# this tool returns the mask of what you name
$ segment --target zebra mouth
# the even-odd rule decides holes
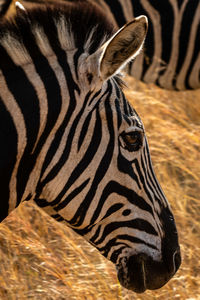
[[[143,293],[147,289],[152,290],[160,288],[168,282],[170,278],[174,275],[175,271],[170,272],[165,264],[161,261],[162,262],[155,261],[144,253],[142,253],[137,255],[131,256],[126,260],[121,261],[117,268],[118,274],[118,278],[122,286],[137,293]]]
[[[147,284],[146,271],[146,267],[145,263],[146,259],[146,255],[145,254],[141,254],[139,255],[135,255],[130,257],[126,263],[125,265],[125,263],[121,261],[121,265],[117,266],[118,274],[118,278],[120,282],[121,285],[126,288],[132,290],[137,293],[142,293],[147,289],[146,282]]]

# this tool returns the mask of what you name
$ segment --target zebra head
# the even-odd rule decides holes
[[[22,200],[33,198],[35,202],[57,220],[66,223],[93,245],[108,259],[116,265],[120,282],[123,286],[136,292],[143,292],[147,289],[157,289],[164,285],[175,273],[179,267],[181,259],[176,226],[170,207],[154,174],[143,124],[138,115],[126,99],[123,93],[121,80],[118,74],[123,67],[140,52],[145,38],[147,27],[147,19],[143,16],[137,18],[123,27],[116,33],[112,35],[112,30],[108,31],[110,38],[106,41],[99,43],[99,34],[105,36],[105,30],[99,30],[100,19],[105,24],[105,17],[100,18],[86,1],[63,3],[61,11],[55,12],[51,6],[47,11],[47,19],[45,10],[38,16],[36,11],[32,14],[21,9],[23,17],[17,28],[17,33],[20,29],[20,42],[10,34],[1,42],[5,49],[3,53],[5,58],[9,55],[18,67],[15,73],[23,77],[23,98],[31,101],[28,92],[33,84],[37,93],[33,92],[35,104],[38,95],[43,92],[42,101],[37,101],[40,105],[40,120],[48,114],[47,126],[39,122],[35,116],[31,120],[40,125],[37,135],[33,129],[27,139],[34,141],[35,133],[35,146],[30,150],[32,162],[28,164],[28,149],[24,154],[26,166],[18,161],[18,176],[22,181],[18,194],[23,193]],[[26,104],[28,113],[23,115],[30,128],[33,122],[28,120],[32,113],[31,106]],[[12,81],[11,89],[19,98],[20,90]],[[87,40],[83,36],[83,32],[87,30],[90,14],[92,29],[86,33]],[[9,76],[3,68],[3,73],[9,84]],[[55,17],[52,22],[51,16],[52,10]],[[11,41],[15,48],[8,47]],[[14,68],[9,57],[8,63]],[[85,43],[81,45],[81,38]]]
[[[176,225],[169,204],[157,180],[153,170],[146,135],[141,119],[125,98],[117,74],[123,65],[139,53],[146,33],[147,21],[145,17],[139,17],[118,31],[115,35],[93,54],[88,56],[80,66],[80,73],[89,80],[91,94],[89,98],[92,106],[92,115],[82,123],[82,127],[78,141],[80,151],[88,163],[87,168],[82,185],[77,186],[77,189],[84,190],[84,195],[79,204],[69,223],[78,233],[82,235],[108,259],[112,261],[116,266],[120,283],[125,287],[139,293],[143,292],[147,289],[156,289],[162,287],[175,273],[179,267],[181,262]]]

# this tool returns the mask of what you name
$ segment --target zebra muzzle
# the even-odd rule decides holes
[[[118,278],[122,286],[137,293],[143,293],[147,289],[151,290],[158,289],[165,285],[175,273],[179,267],[181,259],[180,256],[180,252],[177,251],[175,257],[174,263],[175,267],[169,269],[168,265],[163,261],[155,261],[150,257],[146,254],[142,253],[135,255],[131,256],[127,259],[126,264],[122,264],[117,267],[118,271]]]

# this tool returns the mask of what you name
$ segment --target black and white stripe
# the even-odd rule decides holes
[[[0,138],[1,142],[0,157],[0,170],[1,188],[0,217],[2,221],[22,201],[33,200],[53,218],[68,225],[90,242],[105,256],[117,265],[120,281],[124,286],[137,292],[160,287],[175,273],[180,264],[180,256],[176,228],[169,205],[156,179],[152,166],[143,124],[134,109],[130,105],[123,94],[121,78],[118,74],[121,67],[139,52],[145,38],[147,23],[145,16],[137,18],[119,30],[117,34],[113,35],[113,27],[101,10],[85,1],[69,3],[52,4],[25,9],[21,5],[17,5],[17,13],[13,20],[0,20]],[[138,266],[142,272],[139,280],[132,275],[134,265]]]
[[[87,0],[93,3],[98,4],[112,21],[116,28],[119,28],[139,15],[144,15],[148,16],[149,22],[149,28],[144,48],[140,55],[132,62],[128,66],[127,70],[130,75],[147,83],[153,83],[163,88],[175,90],[196,89],[200,88],[200,21],[200,4],[199,0],[180,0],[165,0],[161,1],[147,0]],[[14,1],[8,0],[9,1],[2,0],[3,3],[0,9],[0,15],[7,15],[14,8],[9,8]],[[39,3],[45,4],[47,0],[24,0],[21,2],[34,4]],[[48,0],[48,2],[59,2],[68,0]]]
[[[200,88],[200,4],[199,0],[187,1],[189,0],[165,0],[161,1],[147,0],[94,0],[99,3],[107,13],[117,27],[120,27],[137,16],[142,14],[147,15],[149,22],[149,28],[143,52],[138,56],[134,62],[129,65],[128,72],[136,78],[148,83],[154,83],[165,89],[170,89],[179,90]]]

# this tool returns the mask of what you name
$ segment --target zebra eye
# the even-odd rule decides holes
[[[127,132],[129,133],[123,132],[121,135],[123,142],[122,146],[130,152],[140,150],[138,149],[142,146],[143,136],[142,132],[138,131],[135,131],[131,132]]]

